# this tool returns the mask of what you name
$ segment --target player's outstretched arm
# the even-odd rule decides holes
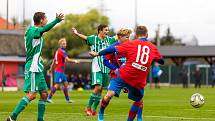
[[[65,60],[67,62],[72,62],[77,64],[81,62],[78,60],[72,59],[68,57],[66,57]]]
[[[50,67],[48,71],[49,74],[52,73],[54,67],[55,59],[53,59],[53,61],[51,63]]]
[[[89,54],[93,57],[106,55],[112,53],[117,52],[116,48],[113,46],[109,46],[109,47],[103,50],[98,53],[93,51],[89,52]]]
[[[116,48],[113,46],[109,46],[109,47],[103,50],[98,53],[98,56],[106,55],[112,53],[117,52]]]
[[[79,33],[78,32],[76,29],[77,28],[72,28],[72,32],[79,37],[84,40],[87,40],[87,36],[84,35]]]
[[[56,24],[62,21],[64,17],[64,14],[61,13],[59,14],[56,13],[56,19],[50,23],[47,24],[39,29],[39,30],[41,33],[46,32],[53,28]]]
[[[94,51],[90,51],[89,54],[90,56],[94,57],[98,56],[98,53]]]
[[[158,60],[155,60],[156,62],[162,65],[164,65],[165,62],[163,58],[162,58]]]

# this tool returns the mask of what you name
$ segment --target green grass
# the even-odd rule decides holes
[[[168,88],[169,87],[164,87],[160,89],[153,89],[147,88],[145,89],[144,106],[143,117],[144,121],[205,121],[215,121],[215,89],[209,88],[194,89],[194,88],[183,89],[178,87],[174,87]],[[91,91],[85,91],[81,92],[75,91],[70,92],[70,97],[77,102],[73,104],[67,104],[64,99],[63,93],[59,91],[53,97],[54,104],[47,104],[47,108],[45,116],[45,121],[97,121],[97,117],[87,117],[84,112],[84,109],[88,101],[89,96]],[[118,98],[112,98],[111,102],[105,111],[105,121],[125,121],[127,117],[128,110],[133,101],[127,100],[127,94],[123,94]],[[23,97],[24,93],[22,92],[3,92],[5,93],[0,92],[0,121],[5,121],[6,118],[14,108],[18,101]],[[36,100],[30,103],[25,110],[19,115],[18,120],[21,121],[35,121],[37,114],[37,102]],[[189,103],[190,96],[196,92],[201,93],[205,98],[205,104],[203,107],[196,109],[191,107]]]

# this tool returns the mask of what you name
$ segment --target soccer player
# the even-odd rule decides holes
[[[108,76],[109,70],[103,63],[103,58],[101,57],[94,57],[92,61],[92,69],[91,67],[92,73],[92,84],[94,87],[94,89],[91,95],[87,106],[85,110],[87,115],[89,116],[93,116],[97,114],[96,111],[97,105],[98,107],[101,98],[102,88],[107,87],[108,83]],[[73,33],[78,36],[84,40],[85,40],[86,44],[90,46],[92,51],[98,52],[104,49],[115,42],[115,38],[107,36],[107,35],[109,31],[109,27],[106,25],[101,24],[101,25],[98,26],[98,35],[85,36],[85,35],[78,33],[76,29],[74,27],[73,29]]]
[[[107,106],[108,105],[111,98],[115,95],[119,96],[120,92],[123,87],[127,87],[129,91],[128,92],[128,98],[134,101],[129,111],[129,115],[128,116],[127,121],[133,121],[137,114],[137,113],[141,113],[142,115],[143,103],[142,105],[143,100],[142,99],[144,95],[144,88],[146,84],[147,75],[152,62],[156,61],[161,64],[164,64],[164,60],[162,58],[155,45],[154,45],[150,42],[149,42],[147,38],[148,36],[147,28],[144,26],[138,26],[135,30],[135,35],[137,39],[131,41],[127,41],[120,45],[113,47],[113,46],[101,51],[98,53],[93,53],[92,51],[91,55],[98,56],[105,55],[107,54],[116,52],[125,56],[127,60],[125,65],[121,67],[117,74],[117,78],[110,81],[110,82],[107,93],[102,100],[100,110],[98,117],[98,121],[103,121],[104,119],[104,111]],[[142,119],[141,115],[137,117],[137,121],[142,121]]]
[[[29,103],[36,98],[37,93],[38,91],[40,95],[40,99],[38,102],[38,114],[37,121],[44,121],[44,116],[46,105],[46,101],[48,93],[47,90],[47,86],[44,75],[43,73],[44,69],[43,63],[41,58],[43,43],[43,39],[42,35],[46,32],[53,28],[53,27],[63,19],[64,15],[62,14],[56,14],[56,19],[47,25],[47,21],[48,23],[45,13],[41,12],[36,12],[33,17],[34,22],[34,26],[29,27],[26,31],[25,36],[26,59],[25,70],[25,74],[24,91],[26,94],[17,105],[16,107],[11,114],[7,119],[7,121],[14,121],[16,120],[18,115],[22,112]]]
[[[108,67],[110,70],[111,68],[110,75],[111,73],[111,78],[116,78],[116,73],[121,66],[122,65],[125,63],[126,59],[125,57],[122,57],[116,53],[112,53],[110,54],[109,54],[105,56],[103,56],[103,61],[104,65]],[[117,41],[111,45],[109,46],[115,46],[119,45],[123,43],[129,39],[130,35],[132,32],[131,30],[122,28],[123,29],[121,29],[116,33],[118,41]]]
[[[65,62],[70,62],[79,63],[79,61],[77,60],[72,59],[68,57],[68,53],[67,55],[65,48],[66,50],[67,43],[65,38],[61,38],[58,43],[59,45],[59,47],[55,54],[55,57],[51,64],[49,71],[49,73],[52,73],[52,71],[54,64],[56,65],[55,70],[55,84],[51,90],[50,94],[48,96],[47,102],[49,103],[53,103],[53,101],[51,99],[54,94],[59,87],[62,82],[64,86],[63,90],[65,97],[67,103],[71,103],[75,102],[71,100],[70,99],[68,95],[68,87],[67,89],[68,85],[67,78],[64,72],[65,72]]]

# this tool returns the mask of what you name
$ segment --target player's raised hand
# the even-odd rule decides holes
[[[93,57],[99,56],[98,55],[98,53],[97,53],[93,51],[89,52],[89,54]]]
[[[56,17],[62,20],[63,20],[64,16],[65,15],[61,13],[59,14],[56,13]]]
[[[74,34],[78,34],[77,29],[76,31],[76,27],[75,29],[73,26],[72,31]]]

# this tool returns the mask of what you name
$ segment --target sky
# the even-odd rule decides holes
[[[161,36],[165,34],[167,27],[170,27],[172,34],[177,37],[182,39],[187,37],[195,35],[199,42],[199,45],[215,45],[215,40],[213,35],[215,34],[215,0],[137,0],[137,23],[140,25],[146,25],[149,30],[149,37],[153,37],[157,29],[157,25],[160,24],[160,32]],[[56,11],[58,13],[62,12],[66,14],[73,13],[83,13],[87,12],[90,8],[100,8],[101,4],[101,1],[103,1],[103,6],[104,10],[103,14],[110,18],[110,27],[117,29],[124,27],[129,28],[133,28],[135,24],[135,7],[134,0],[25,0],[25,18],[32,19],[33,14],[38,11],[42,11],[46,13],[49,20],[54,19]],[[9,0],[9,18],[16,17],[20,21],[22,21],[23,15],[23,0]],[[4,16],[6,19],[6,0],[0,0],[0,16]]]

